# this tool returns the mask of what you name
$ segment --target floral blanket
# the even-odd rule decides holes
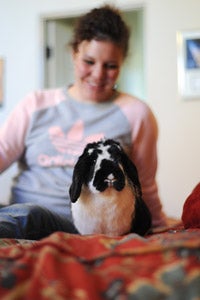
[[[190,229],[186,230],[180,229],[154,234],[144,238],[134,234],[113,238],[102,235],[86,236],[75,235],[58,232],[53,234],[46,238],[39,241],[24,241],[5,239],[0,239],[0,300],[23,299],[33,300],[46,299],[59,300],[66,299],[95,300],[99,299],[136,300],[154,300],[158,299],[181,300],[200,299],[200,229]]]

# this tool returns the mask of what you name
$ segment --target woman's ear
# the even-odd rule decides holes
[[[78,47],[78,45],[76,49],[72,48],[71,49],[71,55],[73,62],[75,62],[77,55],[79,51]]]

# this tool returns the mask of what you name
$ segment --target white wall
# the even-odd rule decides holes
[[[198,156],[200,152],[200,99],[195,101],[183,101],[179,99],[177,87],[177,58],[176,35],[177,30],[185,30],[200,29],[199,13],[200,9],[200,0],[184,0],[120,0],[116,1],[112,0],[116,5],[133,7],[139,5],[145,5],[145,50],[147,93],[147,100],[156,115],[160,130],[158,150],[159,158],[158,181],[160,189],[160,195],[166,212],[172,216],[181,217],[182,207],[185,199],[199,180],[200,161]],[[71,1],[61,0],[52,1],[46,0],[8,0],[0,2],[0,55],[6,58],[5,90],[5,105],[0,110],[0,125],[14,105],[29,91],[42,86],[42,68],[41,51],[42,41],[40,15],[47,15],[56,13],[65,15],[84,10],[97,5],[106,1],[97,1],[75,0]],[[7,195],[7,189],[12,170],[0,176],[0,192],[2,200],[6,200],[3,195]]]
[[[177,0],[153,0],[148,2],[148,10],[146,23],[147,33],[147,73],[148,99],[158,119],[160,131],[159,146],[159,168],[158,179],[160,190],[160,194],[166,210],[170,215],[177,216],[181,214],[184,201],[193,188],[200,180],[200,99],[186,102],[180,99],[178,95],[177,84],[177,57],[176,36],[177,30],[189,30],[200,29],[200,21],[199,17],[200,7],[200,0],[194,0],[187,1]]]

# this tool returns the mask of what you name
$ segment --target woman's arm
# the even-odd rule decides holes
[[[27,130],[29,124],[30,114],[28,108],[31,96],[27,96],[23,101],[18,104],[14,110],[9,116],[3,125],[0,129],[0,173],[7,169],[13,162],[17,161],[24,152],[25,144],[25,138]]]
[[[153,225],[154,227],[166,225],[166,217],[162,210],[162,205],[159,198],[157,184],[156,180],[157,164],[157,147],[158,129],[156,120],[152,112],[148,106],[144,106],[140,116],[142,116],[138,124],[138,130],[134,133],[133,144],[132,156],[135,163],[138,169],[139,176],[142,188],[143,198],[150,210],[153,217]]]
[[[131,132],[131,138],[132,142],[131,157],[133,161],[137,168],[142,188],[143,198],[150,210],[152,214],[153,218],[153,226],[162,226],[166,225],[166,218],[162,210],[162,205],[159,198],[157,184],[156,180],[157,164],[157,147],[158,129],[156,120],[151,110],[147,104],[140,100],[127,94],[121,93],[117,101],[118,104],[125,115],[129,123]]]

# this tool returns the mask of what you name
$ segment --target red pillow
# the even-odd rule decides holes
[[[183,207],[182,218],[183,224],[186,229],[189,228],[200,228],[200,184],[199,182],[192,192],[188,197],[185,202]]]

